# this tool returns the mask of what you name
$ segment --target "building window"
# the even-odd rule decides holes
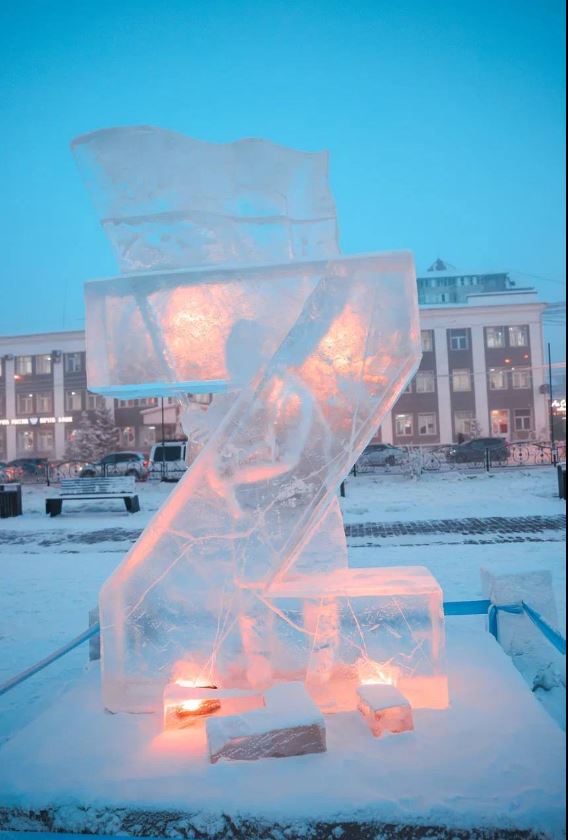
[[[432,413],[427,414],[418,414],[418,425],[419,435],[424,436],[431,436],[437,434],[437,422],[436,415]]]
[[[509,336],[509,343],[511,347],[528,347],[528,326],[511,326],[508,328]]]
[[[472,411],[463,410],[461,411],[456,411],[454,415],[454,422],[455,432],[458,437],[471,437],[473,433],[474,416]]]
[[[515,409],[514,416],[514,423],[515,431],[520,432],[532,431],[532,413],[531,409]]]
[[[461,351],[469,349],[469,341],[468,332],[465,328],[460,330],[450,330],[450,349],[453,351]]]
[[[504,390],[508,388],[508,371],[503,369],[498,369],[496,370],[491,370],[489,374],[489,386],[490,390]]]
[[[24,455],[34,451],[34,434],[33,430],[18,429],[16,435],[17,451],[18,455]]]
[[[435,375],[434,371],[419,371],[416,376],[416,393],[434,393],[436,388]]]
[[[50,354],[35,355],[35,373],[38,375],[48,375],[52,373],[52,358]]]
[[[468,369],[454,369],[452,372],[452,388],[454,392],[467,392],[471,391],[471,371]]]
[[[68,412],[74,412],[81,411],[83,407],[82,400],[82,391],[69,390],[65,392],[65,410]]]
[[[136,432],[134,426],[127,426],[120,430],[121,444],[126,447],[134,446],[136,441]]]
[[[397,436],[402,437],[408,437],[413,435],[413,416],[410,414],[400,414],[395,416],[395,431]]]
[[[412,380],[407,383],[407,384],[402,392],[402,394],[409,394],[413,392],[413,382]]]
[[[491,431],[493,436],[505,436],[509,434],[509,409],[496,409],[491,411]]]
[[[16,409],[18,414],[32,414],[34,411],[34,399],[33,394],[22,394],[20,393],[16,395]]]
[[[515,389],[530,389],[532,386],[532,378],[530,369],[512,370],[512,387]]]
[[[36,396],[36,410],[38,414],[51,414],[53,411],[53,398],[52,394],[48,392],[38,393]]]
[[[141,448],[145,451],[153,446],[156,441],[156,426],[143,426],[139,431],[139,444]]]
[[[432,352],[434,348],[433,331],[431,330],[421,330],[421,346],[422,352]]]
[[[104,408],[106,404],[105,398],[100,395],[87,392],[86,398],[87,402],[87,410],[93,411]]]
[[[54,434],[52,430],[48,429],[39,429],[37,433],[37,448],[39,452],[49,452],[53,450],[54,446]]]
[[[64,368],[66,373],[79,373],[83,370],[82,359],[82,354],[79,352],[75,353],[66,353],[64,357]]]
[[[504,348],[506,345],[505,327],[488,327],[486,330],[486,344],[487,348]]]
[[[23,376],[32,375],[33,363],[32,356],[17,356],[15,362],[15,371],[16,375]]]

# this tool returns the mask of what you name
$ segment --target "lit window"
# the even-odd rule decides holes
[[[450,330],[450,349],[453,351],[461,351],[469,349],[469,338],[467,329],[460,330]]]
[[[486,344],[487,348],[504,348],[506,344],[505,327],[488,327],[486,330]]]
[[[436,385],[435,380],[435,375],[433,371],[419,371],[416,376],[416,393],[434,393]]]
[[[16,407],[17,413],[22,415],[27,414],[32,414],[34,411],[34,399],[33,394],[22,394],[20,393],[16,395]]]
[[[531,372],[529,369],[513,370],[512,373],[512,387],[515,389],[530,389],[532,386],[531,376]]]
[[[143,426],[139,431],[139,438],[140,442],[139,444],[144,450],[153,446],[156,441],[156,428],[153,426]]]
[[[15,362],[15,373],[20,376],[31,375],[33,362],[32,361],[32,356],[17,356]]]
[[[127,426],[120,430],[120,436],[122,445],[126,447],[133,446],[135,443],[136,437],[135,428],[132,426]]]
[[[48,392],[38,393],[36,396],[36,409],[38,414],[51,414],[53,411],[53,398],[52,394]]]
[[[33,451],[35,447],[34,436],[34,431],[32,430],[18,429],[16,435],[17,455],[26,455]]]
[[[432,330],[421,330],[421,348],[423,352],[432,352],[434,348],[433,335]]]
[[[489,386],[490,390],[505,390],[508,386],[508,371],[503,369],[491,370],[489,374]]]
[[[472,386],[471,383],[471,371],[468,369],[454,369],[452,372],[452,388],[454,392],[466,392],[471,391]]]
[[[432,413],[428,414],[418,414],[418,425],[419,435],[426,436],[436,435],[437,431],[437,422],[436,415]]]
[[[472,436],[473,431],[474,417],[471,411],[465,411],[456,411],[454,415],[454,423],[456,435],[466,437]]]
[[[508,328],[509,336],[509,343],[511,347],[528,347],[528,326],[511,326]]]
[[[395,430],[397,436],[402,437],[412,436],[413,432],[413,416],[410,414],[400,414],[395,416]]]
[[[77,373],[81,372],[83,368],[82,361],[82,354],[79,352],[75,353],[66,353],[64,359],[65,373]]]
[[[46,375],[51,374],[52,370],[52,359],[51,354],[43,354],[35,356],[35,373],[38,375]]]
[[[82,396],[82,392],[80,391],[70,390],[65,392],[65,410],[68,412],[74,412],[81,411],[83,407]]]
[[[520,432],[532,431],[532,413],[531,409],[515,409],[514,416],[514,421],[515,431]]]
[[[491,430],[493,436],[497,436],[508,435],[509,431],[509,410],[505,409],[496,409],[491,411]]]

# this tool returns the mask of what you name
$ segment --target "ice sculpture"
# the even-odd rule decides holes
[[[202,446],[195,462],[100,593],[103,701],[111,711],[144,712],[160,709],[163,686],[174,681],[229,690],[266,690],[283,681],[301,680],[323,710],[357,707],[356,686],[365,681],[398,684],[417,705],[440,707],[448,703],[443,662],[444,633],[441,590],[426,570],[348,570],[344,528],[335,492],[419,363],[420,344],[415,277],[411,255],[403,252],[344,257],[338,253],[334,204],[327,185],[327,155],[298,152],[255,139],[224,145],[204,143],[156,128],[109,129],[79,138],[72,145],[80,167],[94,191],[102,223],[117,252],[123,276],[86,285],[88,382],[90,389],[120,397],[172,395],[181,400],[184,429]],[[212,405],[205,413],[192,401],[191,394],[214,393]]]

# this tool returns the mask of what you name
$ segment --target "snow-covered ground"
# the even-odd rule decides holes
[[[119,563],[138,534],[171,491],[172,485],[155,483],[138,485],[142,512],[130,516],[118,502],[64,504],[62,516],[53,519],[45,515],[45,499],[54,488],[24,487],[24,516],[0,521],[0,683],[37,661],[85,628],[89,609],[95,606],[100,585]],[[346,481],[346,497],[341,500],[347,526],[369,523],[409,523],[448,520],[545,517],[550,520],[565,513],[565,505],[557,497],[556,475],[552,468],[502,470],[493,475],[467,472],[425,475],[420,481],[396,475],[358,476]],[[511,570],[548,569],[552,573],[561,629],[565,634],[565,534],[556,524],[541,530],[501,534],[490,528],[473,539],[458,532],[410,533],[405,528],[382,537],[368,533],[349,537],[350,563],[355,566],[382,565],[424,565],[430,568],[443,587],[446,600],[468,600],[482,597],[479,569],[497,562],[510,565]],[[33,720],[63,692],[79,682],[88,654],[84,645],[0,699],[0,742],[5,741]],[[559,720],[566,688],[549,685],[538,692],[546,708]],[[468,627],[475,630],[467,645],[483,633],[483,617],[466,619],[456,618],[447,621],[448,640]],[[534,678],[535,661],[516,663],[528,682]],[[543,640],[541,667],[554,658]],[[526,687],[520,680],[509,684],[521,693]]]

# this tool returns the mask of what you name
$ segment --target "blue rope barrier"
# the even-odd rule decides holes
[[[490,600],[472,600],[470,601],[449,601],[443,603],[444,615],[449,616],[478,615],[486,615],[491,606]]]
[[[529,618],[548,640],[562,655],[566,655],[566,640],[561,636],[559,632],[549,625],[547,621],[535,610],[523,601],[522,608]]]
[[[100,632],[100,624],[97,622],[63,646],[34,665],[0,685],[0,696],[4,694],[10,690],[36,674],[74,649]]]

